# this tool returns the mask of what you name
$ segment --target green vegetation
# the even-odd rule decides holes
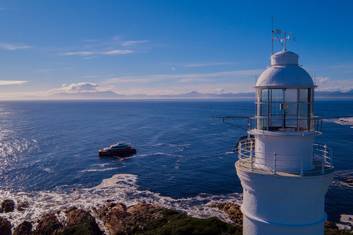
[[[184,214],[177,213],[165,209],[163,219],[155,221],[144,228],[143,231],[136,231],[135,235],[136,234],[153,235],[186,235],[184,234],[193,235],[242,235],[242,229],[229,224],[225,223],[216,218],[203,219],[193,218]]]

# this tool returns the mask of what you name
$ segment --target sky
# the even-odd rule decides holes
[[[332,1],[254,1],[160,0],[99,1],[89,0],[62,1],[46,0],[0,1],[0,99],[50,98],[58,94],[89,92],[95,93],[110,92],[131,96],[138,94],[157,95],[172,95],[195,91],[204,93],[251,92],[257,78],[268,65],[271,52],[271,36],[272,18],[274,18],[274,26],[292,33],[296,39],[288,42],[288,49],[300,54],[300,62],[314,78],[320,90],[332,90],[347,91],[353,88],[353,1],[348,0]]]

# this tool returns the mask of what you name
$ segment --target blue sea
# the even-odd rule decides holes
[[[80,202],[85,205],[95,198],[105,199],[111,197],[117,197],[128,202],[143,200],[157,201],[170,207],[178,207],[187,211],[187,207],[219,200],[241,200],[242,189],[234,168],[234,164],[237,158],[233,151],[238,138],[246,133],[246,121],[241,119],[224,122],[216,116],[235,115],[254,116],[255,106],[253,101],[216,100],[170,101],[42,101],[0,102],[0,186],[2,197],[26,198],[39,206],[46,202],[54,208],[56,204],[62,206],[70,200]],[[335,181],[330,188],[327,197],[327,211],[330,219],[337,220],[341,214],[353,214],[353,189],[340,183],[340,175],[349,174],[353,168],[353,128],[349,125],[339,125],[332,119],[325,121],[322,128],[323,134],[317,138],[317,142],[327,144],[333,152],[336,174]],[[315,113],[320,116],[327,117],[353,116],[353,101],[318,101],[315,106]],[[98,157],[98,149],[117,142],[127,142],[137,148],[137,155],[124,160]],[[109,191],[109,185],[115,189]]]

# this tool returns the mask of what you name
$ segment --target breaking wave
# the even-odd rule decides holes
[[[325,119],[324,121],[328,122],[332,122],[339,125],[350,126],[352,129],[353,127],[353,117],[341,117],[343,118],[329,119]]]
[[[28,220],[34,222],[42,215],[51,211],[62,211],[67,208],[74,206],[88,210],[95,214],[93,209],[105,204],[108,201],[114,201],[121,202],[129,206],[141,202],[159,205],[166,208],[174,209],[185,212],[192,216],[200,218],[217,217],[226,222],[231,222],[227,215],[217,209],[209,206],[212,204],[222,202],[231,202],[240,203],[241,199],[241,194],[235,193],[224,195],[218,195],[200,194],[194,197],[180,198],[179,199],[165,196],[146,190],[139,189],[137,182],[137,176],[130,174],[117,174],[109,178],[104,180],[97,186],[90,188],[77,188],[68,190],[25,192],[13,192],[0,189],[0,200],[8,199],[12,199],[18,202],[28,202],[29,206],[24,212],[15,211],[2,215],[7,218],[16,226],[24,220]]]

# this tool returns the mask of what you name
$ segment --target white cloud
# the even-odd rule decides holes
[[[97,92],[98,90],[98,86],[96,83],[86,82],[78,82],[80,83],[64,84],[59,88],[56,88],[51,90],[50,89],[48,93],[52,94],[59,93],[68,93],[66,94],[82,93]]]
[[[211,62],[209,63],[197,63],[185,64],[184,67],[193,68],[210,67],[220,66],[229,65],[233,65],[236,63],[232,62]]]
[[[69,56],[91,56],[96,54],[95,52],[91,51],[72,51],[68,52],[62,53],[62,55]]]
[[[172,82],[187,83],[198,82],[217,81],[217,79],[230,79],[228,80],[253,77],[257,76],[262,71],[259,69],[250,69],[246,70],[242,70],[228,71],[205,73],[198,73],[176,74],[159,74],[141,75],[137,75],[123,76],[113,77],[104,83],[110,84],[115,83],[142,83],[161,82],[163,81],[168,82]]]
[[[205,73],[170,74],[157,74],[137,75],[115,76],[101,83],[100,86],[118,93],[131,95],[136,94],[148,94],[152,95],[171,94],[177,94],[191,91],[208,92],[219,92],[219,90],[225,90],[229,92],[244,92],[251,91],[257,77],[261,70],[257,69],[251,69],[247,70],[241,70],[217,72]]]
[[[0,80],[0,86],[11,85],[21,85],[27,83],[27,81],[19,80]]]
[[[144,44],[150,42],[147,40],[130,40],[122,42],[122,44],[121,45],[125,47],[135,46],[137,45]]]
[[[69,56],[80,56],[82,57],[97,56],[101,55],[106,56],[111,56],[124,55],[131,54],[135,51],[131,50],[114,49],[112,50],[94,51],[71,51],[63,53],[60,55]]]
[[[353,89],[353,79],[340,80],[336,79],[335,80],[331,79],[328,77],[315,77],[314,80],[315,84],[318,86],[317,90],[322,91],[338,91],[345,92],[349,91]]]
[[[0,49],[2,50],[6,50],[11,51],[27,49],[31,48],[31,46],[26,44],[16,43],[12,43],[0,42]]]
[[[131,50],[126,50],[114,49],[116,50],[111,50],[105,51],[100,54],[104,55],[125,55],[133,53],[133,51]]]

